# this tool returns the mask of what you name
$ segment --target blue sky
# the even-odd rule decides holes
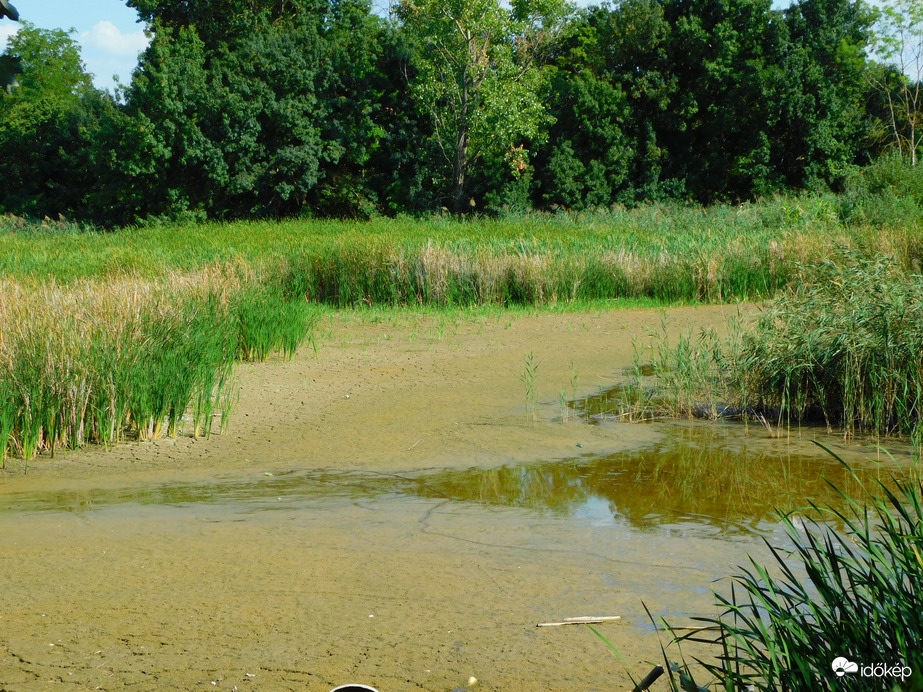
[[[137,55],[147,45],[142,24],[137,23],[137,13],[126,6],[123,0],[10,0],[23,19],[45,29],[75,29],[74,37],[81,45],[83,59],[89,72],[93,74],[95,86],[111,90],[114,86],[113,75],[118,74],[121,82],[127,84],[137,61]],[[8,35],[15,31],[18,24],[3,18],[0,22],[0,45],[4,45]]]
[[[126,6],[124,0],[11,0],[21,17],[42,28],[74,29],[74,37],[81,45],[83,58],[89,72],[94,75],[94,82],[97,87],[112,90],[114,86],[113,75],[118,75],[122,83],[127,84],[137,61],[137,55],[146,45],[147,39],[144,34],[142,25],[137,22],[137,13]],[[4,19],[0,23],[0,50],[5,44],[6,37],[16,30],[17,23]],[[373,6],[385,5],[385,0],[373,0]],[[787,2],[775,0],[774,6],[786,6]],[[590,0],[583,0],[580,5],[590,4]]]

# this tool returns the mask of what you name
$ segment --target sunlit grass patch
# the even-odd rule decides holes
[[[733,206],[648,205],[635,209],[614,208],[579,214],[531,215],[507,219],[459,219],[444,217],[376,219],[367,222],[306,220],[220,223],[178,227],[127,228],[114,232],[53,234],[16,231],[0,235],[0,271],[14,277],[39,276],[70,282],[80,278],[131,274],[153,278],[170,271],[190,273],[212,265],[241,264],[277,273],[287,291],[336,307],[367,305],[458,307],[477,305],[544,305],[618,299],[650,299],[665,305],[680,302],[724,302],[768,298],[800,278],[801,266],[824,259],[835,246],[857,247],[867,254],[887,249],[906,267],[923,260],[923,233],[918,226],[878,226],[846,224],[838,218],[833,196],[804,196]]]

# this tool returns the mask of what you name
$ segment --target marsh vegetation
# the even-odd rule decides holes
[[[719,338],[713,329],[684,334],[670,341],[665,326],[637,344],[635,366],[629,367],[623,384],[592,403],[587,410],[615,415],[626,420],[662,415],[740,419],[764,427],[772,437],[790,435],[792,428],[814,424],[850,439],[869,439],[878,443],[892,436],[905,436],[920,455],[923,433],[923,275],[903,270],[893,258],[880,255],[869,257],[841,247],[821,262],[802,269],[802,280],[769,301],[755,317],[732,319],[727,337]]]
[[[923,238],[914,225],[844,222],[836,212],[837,198],[822,195],[776,199],[757,204],[707,207],[653,206],[502,220],[382,219],[372,222],[256,222],[185,227],[179,244],[175,228],[129,228],[115,233],[71,232],[57,224],[16,226],[0,237],[0,268],[4,272],[0,325],[3,454],[29,459],[41,450],[118,441],[125,429],[142,438],[177,432],[188,409],[191,435],[209,432],[213,413],[231,408],[230,365],[236,358],[262,360],[276,350],[290,356],[307,335],[316,309],[412,306],[578,306],[629,298],[657,303],[750,301],[781,296],[750,337],[737,336],[741,343],[722,346],[704,336],[656,351],[660,390],[679,414],[716,401],[781,423],[819,414],[851,433],[919,435],[918,330],[914,317],[920,298],[918,274]],[[864,300],[869,306],[862,316],[854,308]],[[840,300],[838,310],[823,303],[827,299]],[[832,287],[849,284],[851,293]]]
[[[0,99],[0,161],[10,180],[0,196],[0,466],[59,450],[186,434],[196,438],[226,424],[235,401],[234,362],[293,356],[323,310],[610,307],[625,299],[651,305],[766,302],[755,319],[743,316],[726,339],[705,331],[670,339],[666,329],[639,343],[637,359],[619,390],[583,402],[583,417],[612,412],[628,422],[670,416],[736,417],[776,438],[812,423],[850,439],[908,439],[918,458],[923,450],[923,177],[917,164],[920,78],[908,72],[904,50],[920,46],[919,6],[895,0],[882,13],[850,0],[798,0],[782,11],[763,1],[632,0],[578,10],[561,2],[410,2],[396,3],[387,21],[364,2],[170,2],[127,0],[147,26],[150,40],[128,85],[116,96],[95,89],[69,33],[24,24],[11,40]],[[788,524],[811,585],[804,589],[778,551],[782,582],[757,563],[737,581],[747,600],[723,599],[719,663],[710,668],[727,688],[818,689],[816,655],[905,656],[919,666],[920,496],[918,478],[876,488],[867,510],[833,511],[848,539],[821,526],[804,539]],[[759,474],[708,456],[667,460],[631,460],[635,472],[654,476],[666,491],[724,492],[755,484]],[[479,492],[505,501],[546,483],[561,497],[578,491],[545,468],[473,474]],[[549,370],[527,347],[520,378],[533,431],[539,429],[540,387]],[[557,391],[563,422],[571,413],[566,387]],[[578,374],[572,365],[569,390],[576,399]],[[850,652],[827,650],[845,639]]]
[[[0,465],[10,456],[28,461],[41,451],[80,447],[87,443],[114,444],[129,436],[144,440],[185,431],[193,436],[208,435],[217,416],[224,426],[234,399],[231,367],[236,359],[263,360],[274,350],[290,355],[307,336],[315,315],[310,304],[287,297],[279,288],[245,273],[222,268],[186,274],[169,273],[156,280],[125,276],[80,279],[68,284],[7,279],[0,283]]]
[[[381,219],[361,224],[343,221],[215,224],[180,229],[144,227],[108,233],[7,220],[14,227],[0,237],[0,442],[4,463],[24,464],[41,452],[168,435],[208,435],[215,423],[225,424],[234,402],[233,363],[294,354],[323,310],[500,308],[605,309],[624,298],[655,304],[762,301],[757,317],[742,316],[725,339],[706,331],[669,339],[665,332],[642,338],[624,387],[584,404],[583,416],[615,411],[626,421],[660,416],[736,416],[776,437],[813,422],[851,439],[907,439],[920,454],[923,290],[920,275],[923,240],[915,220],[899,222],[885,192],[865,199],[814,195],[738,206],[613,208],[589,213],[462,221],[448,217]],[[796,669],[806,658],[765,659],[776,643],[771,627],[762,643],[748,641],[733,622],[753,633],[756,624],[744,619],[775,584],[759,565],[741,577],[750,605],[725,600],[721,677],[733,669],[750,682]],[[754,475],[709,456],[663,469],[663,459],[633,464],[639,472],[667,475],[682,491],[697,479],[735,490]],[[841,544],[814,542],[802,552],[835,587],[853,576],[838,569]],[[520,361],[520,379],[533,425],[538,421],[540,359]],[[559,401],[563,419],[570,417],[566,391],[576,392],[579,373],[572,367]],[[504,488],[504,471],[477,476],[485,492]],[[813,601],[793,590],[778,610],[808,608]],[[907,512],[912,485],[887,486]],[[889,612],[900,618],[910,603],[896,593]],[[849,533],[860,526],[840,509],[836,522]],[[853,563],[864,580],[880,567]],[[872,597],[853,589],[858,605]],[[813,623],[826,616],[820,610],[806,617]],[[849,201],[853,216],[842,215]]]

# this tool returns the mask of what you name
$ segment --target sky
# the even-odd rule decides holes
[[[22,18],[43,29],[74,29],[73,37],[81,44],[83,59],[89,72],[94,76],[94,84],[99,88],[112,91],[115,86],[114,75],[118,75],[120,83],[128,84],[138,56],[147,43],[142,24],[138,23],[137,13],[126,6],[124,0],[11,0]],[[0,19],[0,51],[5,45],[6,38],[17,29],[18,24],[7,19]],[[775,0],[774,6],[784,6],[789,3],[780,0]],[[583,0],[580,5],[591,4],[589,0]],[[373,4],[379,4],[384,0],[373,0]]]
[[[21,19],[26,20],[41,28],[75,30],[72,36],[81,44],[81,53],[88,70],[94,77],[94,84],[99,88],[113,90],[115,83],[112,75],[118,75],[122,84],[127,84],[137,61],[137,57],[147,44],[142,24],[138,23],[138,14],[124,4],[124,0],[10,0],[19,12]],[[6,38],[16,31],[17,23],[5,18],[0,20],[0,47],[5,46]]]

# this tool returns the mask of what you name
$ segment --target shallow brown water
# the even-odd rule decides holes
[[[623,615],[623,622],[600,627],[625,641],[652,639],[652,629],[640,602],[674,622],[709,611],[711,584],[751,554],[766,557],[760,536],[776,544],[787,543],[774,510],[835,501],[836,495],[822,478],[855,492],[855,483],[839,465],[821,456],[750,450],[741,426],[652,425],[649,445],[603,458],[585,456],[547,462],[405,473],[298,469],[183,477],[123,486],[18,490],[3,494],[0,533],[6,579],[0,591],[1,624],[16,631],[0,651],[6,689],[46,689],[55,681],[86,689],[326,689],[358,677],[383,689],[455,689],[473,674],[483,689],[609,689],[624,672],[585,628],[535,629],[536,623],[574,615]],[[626,651],[639,675],[648,664],[630,643]],[[861,477],[872,481],[880,472],[864,470]]]
[[[711,587],[753,556],[766,560],[764,541],[784,543],[772,509],[832,497],[821,476],[846,483],[839,467],[810,444],[811,432],[771,441],[757,430],[683,423],[642,425],[561,423],[557,395],[579,371],[581,388],[593,393],[631,360],[631,335],[660,320],[658,312],[634,311],[593,315],[551,315],[458,326],[450,338],[424,324],[343,323],[319,349],[294,360],[239,368],[241,400],[229,434],[199,442],[184,438],[35,460],[26,475],[8,476],[0,488],[0,690],[326,690],[349,681],[365,682],[383,691],[454,690],[474,675],[483,690],[629,690],[627,671],[642,677],[660,657],[659,641],[641,604],[676,623],[712,610]],[[536,628],[536,623],[576,615],[622,615],[622,621],[599,627],[622,651],[626,662],[615,659],[585,627]],[[527,352],[539,363],[539,422],[530,423],[519,378]],[[672,312],[680,329],[719,322],[727,311],[702,309]]]

